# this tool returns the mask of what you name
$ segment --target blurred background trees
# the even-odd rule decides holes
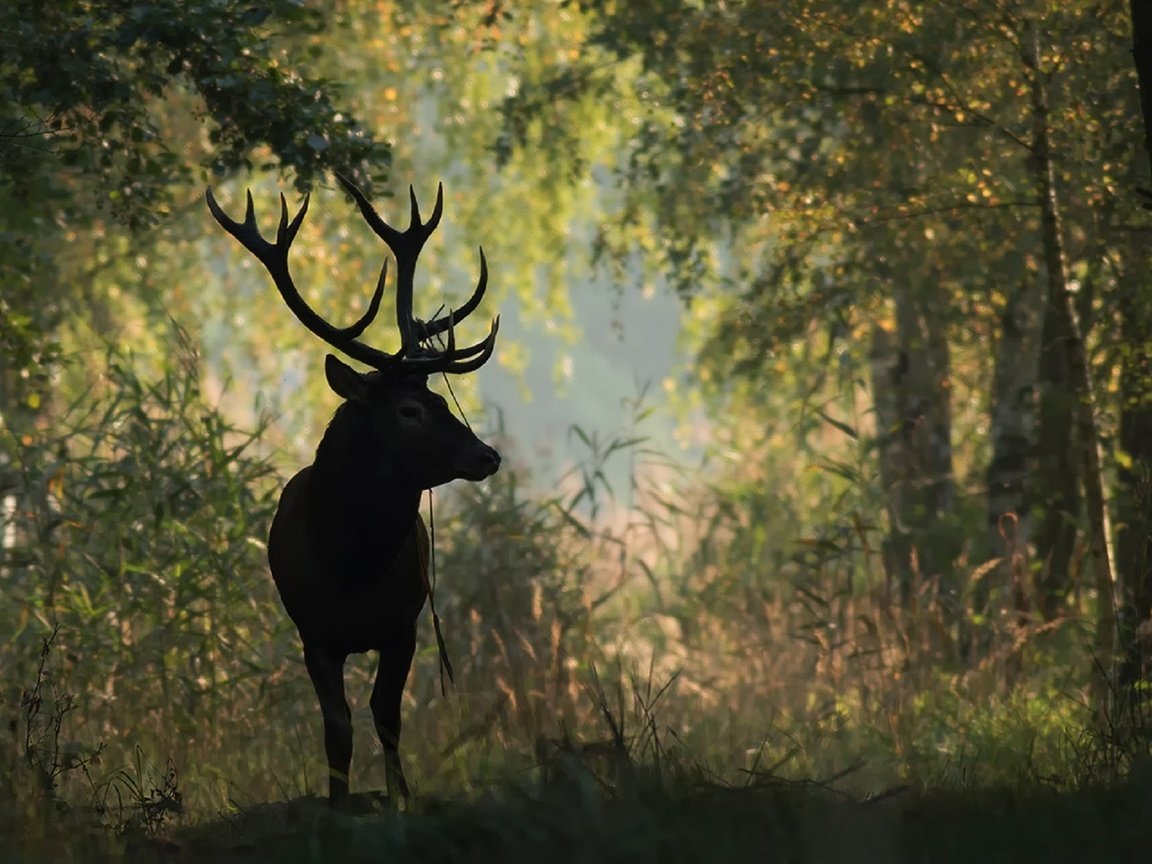
[[[105,337],[116,333],[118,314],[101,295],[97,271],[116,267],[121,256],[146,257],[158,228],[171,224],[175,195],[202,181],[206,167],[218,176],[253,166],[259,147],[265,166],[291,172],[299,189],[309,188],[318,171],[336,163],[362,175],[386,169],[389,151],[332,102],[339,90],[332,82],[304,71],[317,53],[305,40],[324,32],[324,15],[292,2],[259,4],[225,1],[195,4],[67,2],[44,9],[33,3],[4,3],[6,26],[0,40],[0,80],[4,89],[0,112],[0,180],[4,292],[0,332],[4,334],[0,371],[0,414],[13,424],[45,397],[46,372],[59,348],[57,328],[76,319]],[[164,302],[161,286],[144,283],[130,289],[136,300],[157,310]]]
[[[1118,637],[1131,645],[1136,621],[1145,617],[1147,521],[1141,511],[1143,446],[1127,429],[1142,428],[1145,318],[1137,301],[1148,243],[1131,195],[1145,167],[1136,156],[1142,136],[1133,68],[1116,60],[1130,44],[1128,10],[1119,4],[949,2],[933,11],[925,4],[735,3],[712,7],[660,2],[645,4],[583,3],[592,29],[578,60],[553,72],[539,87],[561,99],[513,99],[505,107],[523,146],[537,146],[525,118],[545,111],[549,137],[564,123],[563,97],[612,89],[619,64],[634,63],[647,110],[631,118],[638,128],[617,164],[626,198],[599,251],[618,260],[635,252],[629,227],[662,237],[656,255],[683,295],[718,297],[702,348],[716,405],[741,414],[783,407],[762,396],[778,372],[799,379],[810,419],[789,410],[790,422],[824,424],[850,396],[865,399],[877,487],[884,511],[883,559],[889,586],[906,609],[927,591],[940,602],[949,624],[1015,614],[1051,621],[1065,613],[1084,576],[1099,596],[1097,648],[1110,658]],[[824,342],[825,373],[838,366],[836,388],[813,389],[784,349],[797,340]],[[954,413],[965,401],[980,414],[973,439]],[[1116,572],[1106,497],[1118,522]],[[1120,457],[1110,465],[1100,461],[1100,445]]]
[[[976,711],[990,693],[1046,698],[1102,669],[1098,692],[1141,673],[1136,630],[1149,611],[1148,218],[1133,193],[1147,178],[1127,7],[1099,0],[896,2],[484,2],[62,3],[45,10],[14,0],[0,45],[0,387],[5,592],[3,650],[15,659],[56,622],[98,734],[160,740],[173,699],[211,716],[214,732],[184,755],[228,777],[247,770],[230,740],[270,773],[294,734],[312,740],[310,696],[262,563],[264,532],[280,474],[308,459],[334,403],[318,375],[320,351],[201,207],[206,182],[235,203],[250,185],[265,229],[276,219],[276,192],[315,194],[293,267],[310,300],[326,310],[361,309],[383,251],[330,183],[334,167],[370,186],[384,212],[411,182],[421,196],[445,180],[446,221],[421,267],[447,303],[469,289],[476,244],[484,244],[504,321],[497,369],[458,386],[465,411],[503,436],[514,467],[488,486],[445,495],[441,603],[469,654],[458,700],[440,701],[431,653],[421,655],[408,711],[429,729],[416,756],[433,782],[458,783],[492,754],[479,744],[496,728],[515,752],[595,717],[580,701],[593,669],[644,663],[652,676],[680,674],[671,714],[688,740],[729,739],[737,762],[770,725],[819,731],[879,728],[905,761],[919,753],[921,729],[902,712],[956,724],[958,679]],[[267,744],[237,705],[275,706],[280,730]]]

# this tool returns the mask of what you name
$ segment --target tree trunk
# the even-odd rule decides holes
[[[1145,145],[1146,155],[1152,165],[1152,5],[1146,0],[1130,0],[1130,12],[1133,25],[1133,56],[1138,79],[1145,137]]]
[[[1152,676],[1152,382],[1152,305],[1145,297],[1149,242],[1147,231],[1134,235],[1121,285],[1123,341],[1131,351],[1124,356],[1121,374],[1120,448],[1123,455],[1119,465],[1116,511],[1120,528],[1117,538],[1117,574],[1129,591],[1120,615],[1120,642],[1124,655],[1120,681],[1129,685]],[[1145,0],[1131,0],[1130,11],[1133,27],[1133,56],[1138,77],[1146,156],[1152,167],[1152,5]],[[1152,210],[1152,193],[1146,193],[1145,207]]]
[[[876,323],[872,333],[871,362],[872,391],[876,416],[878,472],[885,495],[885,507],[889,529],[883,543],[883,561],[886,578],[886,601],[890,609],[894,597],[898,597],[900,607],[906,607],[911,597],[915,569],[911,538],[903,517],[905,510],[905,464],[899,386],[903,364],[896,334]]]
[[[1121,411],[1119,429],[1120,457],[1115,507],[1117,516],[1116,567],[1119,580],[1128,587],[1127,600],[1120,608],[1120,637],[1124,658],[1121,669],[1121,684],[1130,685],[1148,676],[1151,659],[1138,636],[1141,623],[1149,618],[1152,611],[1152,460],[1152,353],[1152,317],[1148,313],[1148,303],[1131,292],[1145,285],[1125,274],[1122,290],[1126,300],[1122,322],[1124,344],[1129,348],[1122,362],[1120,389]]]
[[[1074,338],[1067,307],[1061,296],[1064,292],[1060,271],[1053,277],[1051,270],[1045,267],[1046,302],[1039,359],[1039,419],[1037,435],[1035,494],[1042,513],[1036,533],[1036,551],[1042,566],[1036,576],[1036,606],[1046,621],[1059,615],[1077,574],[1071,573],[1081,511],[1081,466],[1076,457],[1074,410],[1075,394],[1068,357],[1068,345]]]
[[[979,567],[998,561],[984,572],[973,590],[973,613],[985,617],[989,626],[978,627],[981,654],[987,646],[987,636],[1012,613],[1025,614],[1031,599],[1029,547],[1033,536],[1029,475],[1036,436],[1036,392],[1041,322],[1045,296],[1044,287],[1039,280],[1027,279],[1010,295],[1001,315],[1000,337],[996,346],[994,378],[990,409],[991,456],[987,471],[987,527],[982,551],[973,557]]]
[[[1095,663],[1111,677],[1116,657],[1117,631],[1116,598],[1110,544],[1110,530],[1098,444],[1093,387],[1084,344],[1066,274],[1065,257],[1050,134],[1047,75],[1041,67],[1038,23],[1033,23],[1024,60],[1031,77],[1034,164],[1041,207],[1041,229],[1047,275],[1049,312],[1059,317],[1058,328],[1068,334],[1061,340],[1066,358],[1070,387],[1068,394],[1074,421],[1076,455],[1081,468],[1088,526],[1088,559],[1098,602],[1095,639]],[[1098,706],[1103,703],[1110,682],[1093,675]],[[1055,351],[1055,346],[1045,341],[1044,351]]]
[[[885,565],[890,587],[896,586],[902,608],[916,616],[922,611],[918,602],[927,596],[943,610],[946,626],[958,620],[961,606],[953,567],[959,545],[954,523],[955,496],[951,444],[950,359],[943,313],[936,295],[938,280],[931,279],[919,292],[899,280],[908,276],[902,273],[892,291],[896,309],[896,333],[877,326],[873,334],[872,375],[879,436],[879,471],[887,496],[889,532],[885,542]]]

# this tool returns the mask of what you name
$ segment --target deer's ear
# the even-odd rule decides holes
[[[344,399],[356,399],[363,396],[366,389],[364,376],[333,355],[327,354],[325,360],[325,372],[328,383],[332,390]]]

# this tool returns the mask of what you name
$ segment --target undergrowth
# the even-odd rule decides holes
[[[459,832],[475,830],[481,814],[521,812],[546,821],[559,800],[576,800],[589,818],[614,820],[604,801],[635,801],[634,819],[687,819],[682,807],[742,809],[723,796],[742,789],[786,823],[791,808],[847,807],[869,798],[988,788],[1077,790],[1137,777],[1149,762],[1148,703],[1117,698],[1103,717],[1086,703],[1090,635],[1075,610],[1055,624],[1002,621],[977,661],[962,662],[955,648],[957,628],[926,585],[916,607],[903,606],[886,591],[876,528],[860,515],[874,505],[867,488],[837,488],[824,525],[804,526],[785,496],[826,494],[829,489],[709,485],[644,446],[642,404],[636,403],[630,426],[614,437],[577,430],[587,457],[549,493],[536,492],[512,458],[491,480],[436,495],[438,608],[457,672],[456,685],[441,694],[435,642],[426,623],[405,700],[402,754],[427,819],[447,808]],[[242,820],[268,803],[314,796],[325,786],[319,715],[294,633],[267,575],[263,544],[279,484],[255,434],[234,428],[201,401],[195,354],[184,344],[173,368],[144,381],[128,358],[112,352],[101,386],[34,433],[0,429],[4,471],[0,660],[10,672],[5,700],[13,735],[5,766],[4,834],[48,849],[61,819],[119,842],[162,837],[225,813]],[[373,659],[351,659],[347,687],[356,731],[353,788],[382,786],[383,764],[367,708]],[[628,460],[628,489],[610,486],[614,460]]]

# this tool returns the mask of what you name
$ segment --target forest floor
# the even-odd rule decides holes
[[[1059,792],[1043,787],[933,790],[896,789],[868,800],[855,800],[812,784],[763,780],[738,788],[698,783],[678,789],[643,782],[609,791],[590,776],[571,776],[529,789],[504,788],[465,802],[417,800],[409,812],[396,814],[367,794],[353,802],[362,813],[333,812],[322,799],[308,798],[257,806],[143,839],[112,838],[71,831],[0,852],[0,861],[67,861],[246,864],[257,862],[602,862],[933,862],[1144,862],[1152,861],[1152,773],[1137,772],[1119,786]]]

